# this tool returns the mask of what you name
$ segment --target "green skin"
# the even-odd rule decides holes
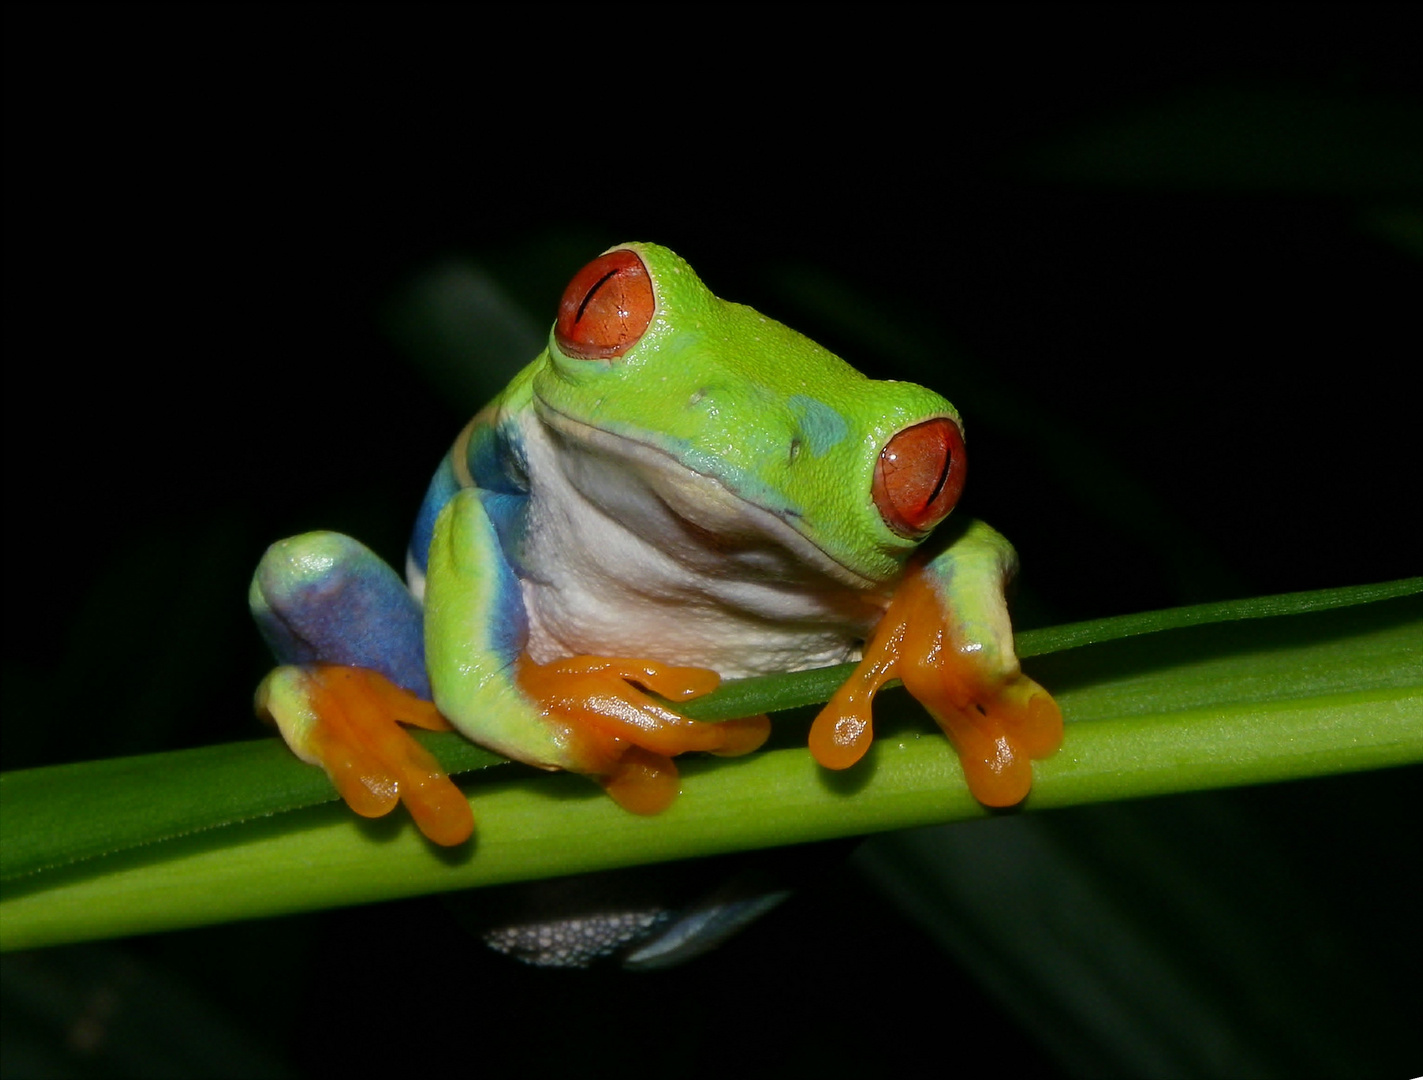
[[[501,429],[527,456],[548,459],[528,467],[532,532],[512,544],[535,631],[528,647],[537,661],[580,652],[640,656],[714,669],[728,676],[810,667],[854,658],[920,542],[896,534],[884,522],[870,494],[879,451],[895,432],[935,416],[960,417],[945,398],[913,383],[873,381],[807,338],[751,309],[716,298],[678,255],[654,245],[630,244],[650,271],[657,311],[639,343],[613,364],[564,356],[555,339],[474,423]],[[502,616],[488,568],[501,558],[501,539],[472,487],[453,498],[438,518],[430,551],[426,597],[426,651],[437,706],[469,738],[527,762],[568,768],[560,727],[540,722],[495,655],[487,632]],[[1018,673],[1002,589],[1015,561],[1011,545],[987,526],[971,521],[928,566],[956,640],[975,655],[990,683]],[[774,567],[775,595],[754,594],[767,565]],[[590,579],[603,586],[601,595],[566,601]],[[703,624],[687,629],[688,604],[707,609]],[[778,618],[784,622],[778,637],[763,628]],[[614,517],[627,531],[605,528]]]
[[[402,642],[420,670],[418,633],[423,618],[424,670],[416,680],[391,676],[418,694],[425,673],[438,710],[467,738],[531,765],[587,772],[568,723],[547,713],[515,680],[515,662],[524,651],[537,664],[579,655],[645,658],[733,677],[810,668],[855,659],[886,609],[919,542],[888,527],[873,497],[877,461],[892,435],[936,417],[961,422],[948,400],[916,384],[870,380],[819,345],[750,308],[717,299],[678,255],[652,244],[628,244],[646,268],[656,302],[649,325],[631,348],[611,362],[565,355],[556,338],[462,434],[430,486],[406,575],[425,609],[413,608],[393,572],[359,544],[337,534],[313,533],[272,546],[253,580],[252,609],[282,663],[261,690],[263,704],[299,757],[319,762],[312,733],[320,721],[300,666],[316,660],[376,668]],[[924,568],[950,646],[984,692],[979,712],[1019,673],[1002,589],[1015,564],[1011,545],[986,525],[966,520]],[[392,614],[404,603],[407,630],[389,631],[394,616],[348,631],[322,614],[337,577],[365,588]]]

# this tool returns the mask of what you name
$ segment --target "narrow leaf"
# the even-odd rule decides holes
[[[474,843],[453,851],[434,849],[398,814],[374,823],[357,820],[339,806],[321,806],[126,849],[6,883],[0,906],[0,947],[7,949],[214,922],[953,820],[987,814],[968,794],[953,752],[905,695],[890,693],[877,721],[880,736],[866,762],[842,775],[821,771],[802,749],[775,750],[738,761],[688,761],[681,797],[670,811],[653,819],[627,815],[580,778],[497,779],[514,773],[491,769],[469,789],[480,826]],[[1033,673],[1054,688],[1070,722],[1065,749],[1035,768],[1037,779],[1027,809],[1374,768],[1423,760],[1423,602],[1414,596],[1354,607],[1251,622],[1191,627],[1079,648],[1037,661]],[[97,763],[60,776],[58,786],[24,781],[16,788],[28,799],[76,794],[75,777],[107,777],[110,807],[128,800],[138,814],[143,791],[165,785],[146,769],[125,777],[118,763]],[[35,811],[6,794],[3,835],[7,852],[14,837],[11,810]],[[238,773],[229,761],[210,775],[235,784]],[[64,829],[64,810],[54,810],[41,827]],[[225,791],[230,807],[258,805]],[[168,771],[184,755],[162,755]]]

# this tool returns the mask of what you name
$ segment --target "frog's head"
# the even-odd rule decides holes
[[[711,293],[682,259],[663,247],[636,243],[617,246],[585,266],[569,284],[533,387],[534,406],[545,423],[587,460],[609,463],[609,468],[579,467],[574,481],[599,503],[618,507],[637,529],[636,501],[619,489],[629,476],[707,545],[726,551],[771,539],[801,562],[853,587],[869,588],[897,578],[909,554],[952,509],[962,489],[966,466],[958,412],[941,395],[910,383],[871,380],[822,347],[748,307],[723,301]]]

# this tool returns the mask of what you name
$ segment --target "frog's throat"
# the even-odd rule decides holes
[[[564,438],[591,451],[628,463],[673,513],[696,524],[704,507],[734,508],[735,515],[743,522],[787,549],[808,566],[855,591],[877,591],[887,584],[853,569],[820,547],[797,527],[798,517],[789,511],[770,510],[731,490],[721,479],[693,470],[660,447],[592,426],[563,414],[535,394],[534,404],[539,419]]]

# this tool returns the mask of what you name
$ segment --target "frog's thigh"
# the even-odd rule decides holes
[[[426,672],[421,608],[395,570],[358,541],[335,532],[310,532],[278,542],[266,551],[254,576],[249,593],[249,605],[262,634],[280,665],[338,664],[374,670],[424,699],[431,698]]]

